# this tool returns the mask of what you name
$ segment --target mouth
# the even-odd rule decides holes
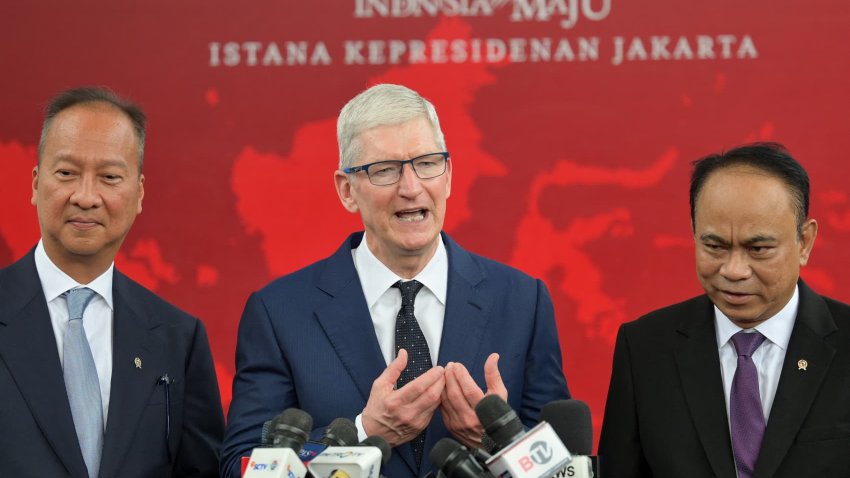
[[[750,301],[755,296],[752,294],[730,291],[723,290],[719,290],[720,295],[722,296],[723,300],[732,305],[743,305]]]
[[[395,213],[397,219],[402,222],[407,222],[411,223],[420,222],[425,220],[428,214],[427,209],[411,209],[409,210],[399,211]]]
[[[66,222],[76,229],[83,230],[87,230],[92,229],[100,225],[100,223],[94,219],[78,217],[72,217]]]

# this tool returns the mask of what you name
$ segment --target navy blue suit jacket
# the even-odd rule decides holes
[[[347,417],[353,420],[365,407],[373,382],[386,368],[350,251],[362,241],[362,232],[351,235],[333,256],[276,280],[249,298],[239,327],[233,395],[222,453],[222,476],[238,478],[239,460],[259,444],[262,424],[290,406],[305,409],[314,419],[315,437],[335,418]],[[509,393],[509,403],[528,426],[536,423],[541,407],[551,401],[568,397],[551,300],[544,283],[509,267],[467,252],[444,234],[449,263],[447,301],[438,364],[462,362],[482,389],[486,389],[483,373],[485,359],[494,351],[500,354],[499,369]],[[394,448],[392,457],[381,472],[391,478],[423,476],[432,468],[427,455],[418,470],[409,443]],[[448,433],[438,411],[427,430],[426,453]]]
[[[208,477],[218,476],[218,453],[224,426],[218,387],[206,333],[201,322],[172,306],[116,270],[113,277],[113,369],[110,400],[99,477],[127,478]],[[32,252],[0,272],[0,477],[88,478],[79,446],[65,389],[61,364],[43,291]],[[158,381],[166,372],[170,378],[170,411],[166,410],[165,386]],[[166,442],[167,423],[170,418],[170,433]]]

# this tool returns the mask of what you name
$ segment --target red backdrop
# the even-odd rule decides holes
[[[150,116],[145,207],[116,262],[125,272],[207,323],[225,402],[229,402],[236,328],[247,295],[273,278],[330,254],[360,222],[338,204],[331,180],[337,159],[334,119],[344,102],[374,82],[399,82],[418,90],[437,105],[453,160],[455,181],[445,228],[468,249],[511,264],[547,281],[554,298],[567,378],[573,395],[590,403],[597,431],[603,411],[616,326],[648,311],[701,292],[694,273],[687,201],[689,162],[702,155],[752,140],[783,141],[809,170],[813,182],[812,214],[822,225],[812,260],[802,275],[820,292],[850,301],[850,200],[845,152],[849,151],[850,69],[850,4],[844,1],[719,0],[710,2],[595,0],[376,0],[119,2],[92,0],[84,2],[6,2],[0,9],[0,63],[3,73],[3,113],[0,119],[0,202],[0,267],[25,254],[39,238],[35,211],[28,201],[43,104],[58,89],[85,84],[105,84],[143,104]]]

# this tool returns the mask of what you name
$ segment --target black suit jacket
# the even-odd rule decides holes
[[[709,477],[736,478],[715,331],[713,305],[705,295],[654,312],[621,327],[616,344],[613,368],[599,450],[605,464],[606,478],[635,477]],[[819,295],[799,281],[800,300],[797,317],[789,344],[755,472],[755,478],[850,477],[850,306]],[[805,371],[798,366],[800,359],[808,362]]]
[[[172,306],[115,269],[113,281],[114,316],[113,335],[113,369],[110,401],[99,477],[133,478],[206,477],[218,476],[217,459],[224,426],[220,397],[207,337],[201,322]],[[87,478],[86,470],[74,428],[55,339],[42,288],[31,252],[22,259],[0,272],[0,477],[62,477]],[[166,406],[165,386],[159,379],[165,374],[169,375],[170,410]]]

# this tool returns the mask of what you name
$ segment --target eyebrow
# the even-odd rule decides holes
[[[98,160],[98,168],[107,167],[117,167],[125,170],[129,169],[127,162],[123,160],[119,159],[114,159],[109,158]],[[57,159],[57,164],[63,162],[67,162],[72,164],[79,165],[81,161],[70,155],[60,155]]]
[[[775,242],[777,241],[776,237],[763,234],[758,234],[743,241],[743,244],[748,246],[759,243],[771,242]],[[715,234],[708,233],[700,235],[700,239],[703,243],[709,241],[718,243],[722,245],[729,245],[729,242]]]

